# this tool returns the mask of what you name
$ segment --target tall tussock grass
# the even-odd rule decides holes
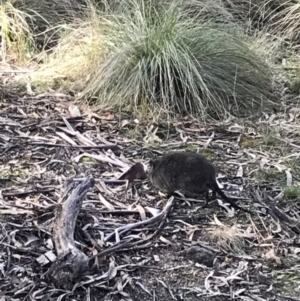
[[[270,19],[272,23],[273,29],[273,33],[280,34],[284,39],[286,41],[290,42],[295,45],[297,49],[299,49],[300,35],[300,0],[282,0],[280,7],[280,9],[273,13]]]
[[[30,18],[30,16],[24,12],[18,9],[14,6],[12,2],[8,1],[2,2],[1,0],[0,5],[0,59],[3,61],[15,60],[14,61],[20,64],[24,63],[30,59],[32,54],[35,49],[34,43],[33,34],[29,26],[26,21],[26,18]]]
[[[117,106],[138,109],[141,104],[147,103],[153,106],[157,106],[174,113],[189,114],[205,117],[209,114],[215,116],[223,116],[226,111],[236,115],[240,115],[261,109],[262,101],[269,97],[271,92],[271,73],[268,65],[255,54],[246,44],[238,32],[207,20],[202,22],[198,17],[188,17],[188,11],[182,11],[182,6],[172,3],[168,5],[161,5],[156,1],[144,1],[132,0],[124,4],[121,9],[101,17],[100,26],[107,56],[96,65],[81,96],[89,102],[95,102],[103,106]]]
[[[60,39],[59,43],[51,49],[53,51],[48,55],[47,53],[43,52],[36,56],[38,60],[45,62],[39,66],[39,68],[31,76],[34,85],[39,90],[49,87],[53,89],[57,89],[61,90],[70,89],[80,91],[83,87],[87,78],[93,70],[94,61],[99,59],[103,52],[102,45],[101,36],[97,22],[97,19],[91,17],[89,21],[78,21],[63,27],[67,32],[64,37]]]

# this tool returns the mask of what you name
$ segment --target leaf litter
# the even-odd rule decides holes
[[[5,296],[13,300],[197,300],[226,300],[230,299],[251,300],[297,300],[297,293],[300,289],[300,274],[299,205],[295,202],[282,202],[284,195],[282,189],[275,180],[257,180],[255,175],[258,170],[268,171],[275,169],[285,177],[287,186],[291,186],[298,179],[285,162],[288,157],[299,161],[299,112],[291,109],[269,116],[264,113],[255,126],[248,126],[237,120],[210,123],[203,126],[194,120],[180,119],[173,125],[176,130],[163,140],[159,125],[145,125],[127,116],[118,116],[111,112],[93,112],[73,104],[71,97],[62,93],[45,93],[35,96],[11,92],[3,97],[0,119],[0,276],[0,299]],[[213,202],[205,209],[198,205],[201,200],[178,198],[167,200],[165,195],[154,189],[146,178],[148,160],[169,150],[191,150],[203,152],[210,150],[213,155],[213,161],[220,171],[218,181],[228,195],[254,212],[253,216],[241,212],[237,213],[221,200],[217,200],[222,208]],[[93,268],[73,285],[71,290],[59,289],[42,279],[57,258],[52,238],[52,227],[56,210],[66,185],[70,179],[80,182],[90,175],[96,182],[94,187],[88,191],[77,220],[75,232],[75,245],[93,261]],[[242,141],[261,139],[265,126],[281,130],[271,138],[282,143],[286,149],[284,155],[276,143],[267,147],[243,145]],[[125,131],[137,126],[144,137],[140,139],[129,139]]]

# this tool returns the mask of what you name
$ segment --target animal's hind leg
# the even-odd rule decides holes
[[[203,208],[207,206],[210,200],[209,195],[209,189],[213,190],[212,191],[212,198],[210,199],[215,200],[217,196],[216,195],[216,191],[210,187],[207,187],[206,191],[205,192],[205,202],[203,206],[201,207]]]
[[[205,192],[205,202],[203,206],[201,207],[204,208],[208,205],[209,201],[209,189],[207,188]]]

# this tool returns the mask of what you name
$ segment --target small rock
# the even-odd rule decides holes
[[[212,251],[202,247],[198,246],[192,246],[186,251],[186,255],[188,259],[200,264],[202,264],[208,267],[212,267],[213,265],[214,260],[216,256]]]

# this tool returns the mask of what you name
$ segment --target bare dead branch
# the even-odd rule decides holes
[[[56,219],[53,226],[53,238],[58,258],[57,260],[50,269],[47,274],[58,287],[69,287],[78,276],[88,268],[88,257],[78,249],[76,248],[74,240],[74,232],[76,221],[82,205],[83,200],[89,188],[94,185],[94,179],[90,177],[87,178],[75,188],[75,183],[73,182],[68,186],[61,199],[61,207],[57,210]]]

